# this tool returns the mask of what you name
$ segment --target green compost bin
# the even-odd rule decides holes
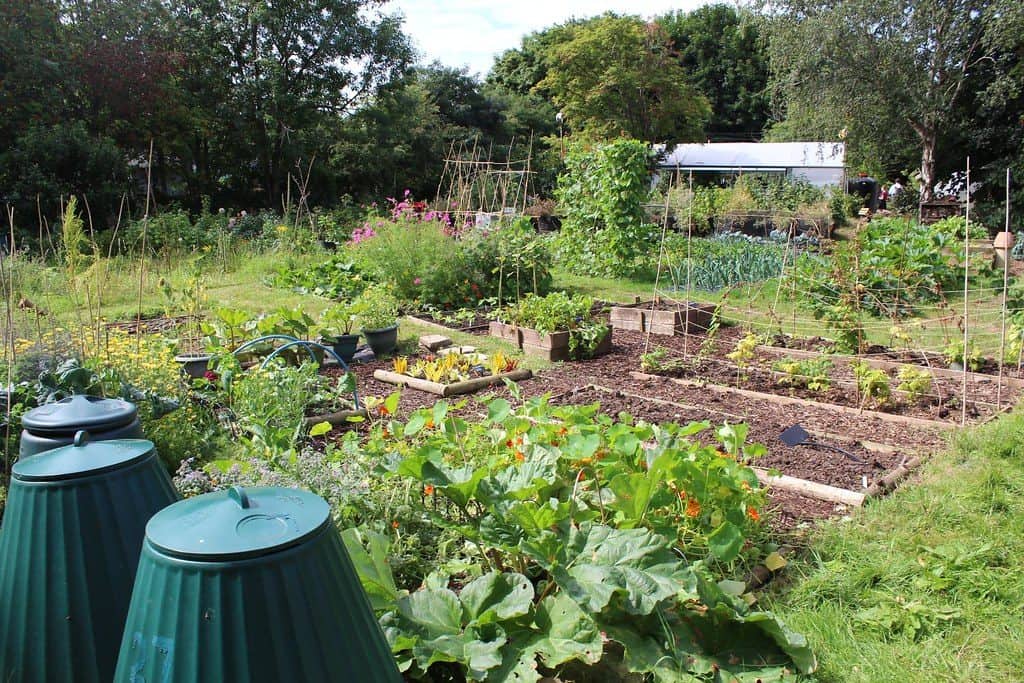
[[[71,446],[60,447],[20,461],[14,465],[0,537],[0,681],[35,683],[108,683],[113,675],[147,521],[159,510],[179,499],[151,441],[132,439],[89,442],[86,432],[80,432]]]
[[[234,488],[181,501],[157,513],[148,524],[114,682],[213,683],[232,681],[252,683],[357,681],[363,683],[402,681],[393,656],[331,517],[329,506],[322,498],[302,490],[272,487]]]
[[[21,421],[23,428],[19,444],[19,457],[24,458],[63,446],[71,445],[77,432],[84,430],[88,432],[92,441],[101,441],[119,439],[143,439],[144,435],[138,415],[137,407],[128,401],[83,395],[75,395],[65,399],[36,407],[23,415]]]

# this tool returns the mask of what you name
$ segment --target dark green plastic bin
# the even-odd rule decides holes
[[[305,491],[273,487],[244,489],[238,487],[185,500],[158,512],[148,524],[114,682],[132,683],[139,681],[167,683],[276,682],[303,683],[345,681],[365,683],[402,681],[394,659],[330,515],[329,505],[320,497]]]
[[[88,432],[92,441],[101,441],[119,439],[143,439],[144,435],[135,405],[127,401],[83,395],[75,395],[65,399],[36,407],[23,415],[21,421],[23,428],[19,444],[19,457],[24,459],[59,447],[71,445],[77,432],[84,430]]]
[[[177,494],[150,441],[130,439],[89,443],[83,431],[72,446],[60,447],[15,463],[0,535],[0,681],[43,683],[108,683],[113,675],[147,522],[154,513],[177,500]]]

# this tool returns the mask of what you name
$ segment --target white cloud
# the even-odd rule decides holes
[[[503,2],[471,0],[393,0],[383,7],[386,12],[400,11],[405,17],[404,27],[425,62],[437,60],[447,65],[459,67],[468,65],[471,72],[484,76],[493,64],[494,57],[505,50],[518,47],[524,35],[570,19],[590,17],[607,11],[651,17],[675,10],[690,11],[709,2],[705,0],[511,0]]]

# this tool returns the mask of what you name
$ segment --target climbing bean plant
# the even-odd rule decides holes
[[[566,171],[559,177],[556,195],[564,217],[558,246],[566,265],[573,271],[593,275],[621,276],[630,274],[638,268],[643,255],[650,251],[658,234],[653,226],[645,222],[643,204],[649,192],[648,166],[651,152],[642,141],[624,139],[600,145],[584,142],[570,143],[566,161]]]

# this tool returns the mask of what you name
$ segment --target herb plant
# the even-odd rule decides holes
[[[388,287],[378,284],[366,288],[356,301],[358,312],[357,319],[359,324],[364,330],[368,329],[372,330],[386,328],[396,324],[399,313],[399,303]]]
[[[831,386],[830,372],[833,366],[832,361],[826,357],[800,360],[788,358],[773,363],[773,369],[786,374],[778,380],[780,384],[796,387],[804,387],[813,392],[826,392]]]
[[[881,408],[888,403],[891,393],[891,389],[889,377],[885,371],[881,369],[873,368],[866,363],[861,362],[854,365],[853,370],[856,380],[858,391],[861,397],[860,402],[861,408],[871,404]]]

